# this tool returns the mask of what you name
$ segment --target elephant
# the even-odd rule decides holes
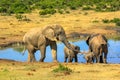
[[[87,38],[86,43],[88,44],[89,48],[89,50],[95,54],[96,62],[99,63],[107,63],[106,58],[107,60],[108,48],[107,43],[107,39],[104,35],[100,34],[95,34],[91,35]]]
[[[93,63],[94,62],[94,58],[95,54],[93,52],[87,51],[89,52],[82,52],[82,54],[85,54],[84,57],[85,58],[87,63]]]
[[[72,49],[72,48],[66,37],[65,31],[61,25],[57,24],[52,24],[54,25],[48,25],[42,28],[34,28],[25,34],[23,38],[23,41],[25,45],[25,51],[27,48],[28,52],[28,62],[32,62],[36,61],[35,58],[35,57],[34,53],[38,50],[40,50],[41,54],[41,58],[40,58],[39,62],[43,62],[45,58],[46,54],[45,56],[46,52],[46,47],[49,46],[50,46],[52,53],[53,60],[54,62],[58,62],[57,59],[57,53],[56,55],[57,51],[57,48],[56,41],[60,41],[65,44],[65,46],[71,49]]]
[[[67,58],[69,63],[70,62],[72,62],[74,57],[76,63],[77,61],[78,63],[77,54],[80,53],[80,47],[79,46],[75,46],[71,44],[71,45],[74,50],[69,49],[71,48],[64,47],[65,60],[64,62],[67,62]]]

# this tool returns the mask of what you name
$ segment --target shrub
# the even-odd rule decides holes
[[[105,19],[102,20],[103,23],[115,23],[117,25],[115,26],[120,26],[120,18],[115,18],[111,20]]]
[[[93,9],[89,6],[83,6],[82,10],[91,10]]]
[[[58,10],[58,13],[63,14],[65,12],[62,10]]]
[[[69,14],[71,12],[69,11],[64,11]]]
[[[13,14],[20,13],[26,13],[30,12],[34,9],[43,9],[41,10],[48,9],[55,9],[53,10],[60,9],[66,9],[70,8],[71,10],[75,10],[79,8],[82,8],[84,10],[89,10],[93,9],[93,10],[105,12],[108,11],[116,11],[120,10],[120,1],[118,0],[83,0],[85,1],[81,0],[0,0],[0,12],[5,13]],[[45,14],[45,12],[42,12],[42,14]],[[81,7],[85,5],[86,5],[85,7]]]
[[[70,6],[71,11],[72,10],[76,10],[77,9],[76,6]]]
[[[103,19],[102,22],[104,23],[108,23],[111,22],[107,19]]]
[[[118,21],[117,23],[116,21],[116,26],[120,26],[120,21]]]
[[[17,19],[21,21],[23,17],[21,14],[16,14],[15,18],[16,16],[16,20]]]
[[[15,18],[16,17],[17,20],[18,18],[18,21],[32,21],[30,19],[25,16],[24,16],[20,14],[16,14]]]
[[[120,18],[115,18],[111,20],[109,21],[115,23],[116,23],[120,21]]]
[[[57,12],[56,11],[55,9],[46,9],[42,10],[38,13],[41,15],[53,14]]]
[[[55,72],[72,72],[72,70],[67,67],[66,67],[61,64],[58,65],[60,66],[52,71]]]

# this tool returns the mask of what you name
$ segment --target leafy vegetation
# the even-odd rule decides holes
[[[60,66],[52,71],[55,72],[72,72],[72,70],[67,67],[66,67],[61,64],[58,65]]]
[[[13,14],[22,13],[20,14],[24,13],[28,13],[35,9],[41,10],[40,11],[40,15],[53,14],[57,12],[58,10],[60,14],[61,13],[62,13],[61,9],[65,10],[68,9],[74,10],[78,9],[87,10],[92,10],[105,12],[106,11],[116,11],[120,10],[120,0],[83,0],[85,1],[81,0],[0,0],[0,13]]]
[[[103,23],[115,23],[117,25],[115,26],[120,26],[120,18],[115,18],[111,20],[105,19],[102,20]]]
[[[24,16],[20,14],[16,14],[15,18],[16,17],[17,20],[18,18],[18,21],[28,21],[26,22],[32,21],[30,19],[25,16]]]

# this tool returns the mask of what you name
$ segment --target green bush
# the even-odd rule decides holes
[[[109,21],[115,23],[116,23],[120,21],[120,18],[115,18],[111,20]]]
[[[41,15],[53,14],[57,12],[56,11],[55,9],[46,9],[42,10],[38,13]]]
[[[102,22],[105,23],[109,23],[111,22],[107,19],[103,19]]]
[[[82,10],[91,10],[93,9],[89,6],[84,6],[83,5]]]
[[[58,13],[63,14],[65,12],[62,10],[58,10]]]
[[[67,10],[68,11],[64,11],[69,14],[71,12]]]
[[[120,21],[118,21],[117,23],[116,21],[116,26],[120,26]]]
[[[16,19],[21,20],[22,20],[23,16],[20,14],[16,14],[15,18],[16,16]]]
[[[111,20],[105,19],[102,20],[103,23],[115,23],[117,25],[115,26],[120,26],[120,18],[115,18]]]
[[[116,11],[120,10],[120,1],[118,0],[83,0],[85,1],[81,0],[0,0],[0,13],[7,13],[11,14],[22,13],[20,14],[24,13],[28,13],[32,11],[34,9],[44,10],[49,9],[47,10],[51,9],[49,10],[53,9],[54,10],[69,9],[74,10],[83,8],[81,9],[86,10],[90,10],[92,9],[96,11],[106,12],[107,10],[107,12]],[[40,14],[46,14],[46,11],[44,11]],[[83,7],[84,6],[86,7]]]
[[[71,11],[72,10],[76,10],[77,9],[76,6],[70,6]]]
[[[25,16],[24,16],[20,14],[16,14],[15,18],[16,17],[17,20],[18,18],[18,21],[32,21],[30,19]]]
[[[67,67],[66,67],[61,64],[59,64],[58,68],[54,69],[53,72],[72,72],[72,70]]]

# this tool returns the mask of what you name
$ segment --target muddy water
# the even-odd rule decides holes
[[[0,50],[0,59],[6,59],[18,61],[24,62],[27,61],[28,53],[26,49],[24,56],[23,54],[22,56],[22,52],[21,52],[23,48],[23,46],[21,47],[12,47]],[[109,40],[108,43],[109,44],[108,51],[107,62],[110,63],[120,63],[120,41]],[[57,57],[58,61],[60,62],[64,62],[64,54],[63,49],[65,45],[62,43],[58,43],[57,46],[58,46]],[[88,47],[85,41],[83,40],[79,40],[81,41],[71,42],[71,43],[75,45],[80,46],[82,52],[83,51],[88,51]],[[49,46],[48,46],[46,50],[46,57],[44,61],[45,62],[50,62],[54,61],[52,59],[51,50]],[[77,54],[79,55],[77,55],[78,57],[78,62],[80,63],[84,63],[87,61],[84,59],[84,55]],[[37,51],[35,54],[36,59],[38,62],[41,56],[40,55],[40,51]]]

